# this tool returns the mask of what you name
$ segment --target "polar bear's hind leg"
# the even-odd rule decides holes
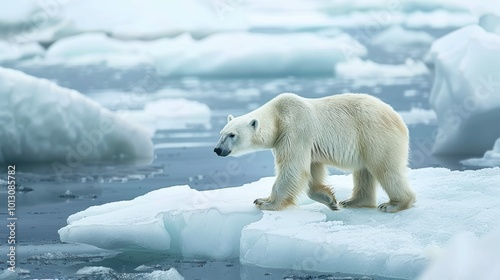
[[[327,173],[326,168],[323,164],[317,163],[312,163],[311,166],[311,177],[309,181],[309,187],[307,193],[310,198],[316,201],[324,204],[332,210],[339,210],[335,196],[332,190],[327,186],[324,183],[325,178]]]
[[[365,207],[372,208],[376,207],[376,184],[375,179],[371,173],[366,169],[361,169],[353,172],[353,180],[354,185],[352,194],[350,198],[341,202],[342,207]]]

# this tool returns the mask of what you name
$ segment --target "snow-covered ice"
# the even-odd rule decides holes
[[[398,111],[398,112],[401,116],[406,124],[408,125],[423,124],[427,124],[434,123],[436,120],[436,115],[434,111],[432,110],[428,110],[420,108],[413,108],[409,111]]]
[[[141,128],[124,120],[103,107],[96,102],[73,90],[63,88],[48,80],[36,78],[15,70],[0,68],[0,95],[2,99],[0,103],[0,121],[2,125],[0,131],[0,161],[11,162],[58,162],[58,170],[62,172],[66,169],[74,167],[83,161],[104,159],[133,159],[138,158],[151,159],[153,154],[153,145],[147,133]]]
[[[481,158],[474,158],[463,160],[461,162],[462,164],[474,166],[490,166],[488,167],[500,166],[500,138],[498,138],[495,142],[495,143],[492,149],[485,152],[484,156]]]
[[[335,71],[337,76],[344,78],[358,78],[379,79],[390,78],[411,77],[428,74],[429,72],[424,63],[420,61],[415,61],[411,59],[407,59],[404,64],[395,65],[391,64],[381,64],[368,60],[362,60],[357,58],[344,62],[340,62],[335,65]]]
[[[500,115],[500,34],[491,33],[476,25],[472,25],[450,33],[434,42],[428,56],[434,65],[434,82],[430,98],[430,102],[437,115],[438,121],[438,132],[433,150],[437,154],[457,154],[477,156],[482,154],[491,147],[496,139],[500,137],[500,127],[498,123]]]
[[[215,76],[278,75],[305,74],[328,74],[332,72],[333,65],[348,58],[363,56],[367,53],[366,48],[352,37],[344,33],[331,37],[302,33],[285,34],[227,33],[215,34],[199,40],[193,39],[188,33],[172,38],[166,38],[150,41],[127,41],[111,38],[102,33],[89,33],[66,38],[58,41],[49,48],[43,61],[38,60],[33,63],[39,63],[75,65],[106,63],[110,66],[117,67],[128,66],[142,63],[156,65],[157,70],[160,75],[174,76]]]
[[[434,38],[426,32],[420,31],[414,31],[405,29],[398,25],[390,27],[373,37],[372,41],[371,41],[373,45],[379,46],[389,51],[408,47],[409,46],[428,46],[433,42]]]
[[[480,237],[500,226],[500,207],[498,203],[500,174],[500,168],[485,169],[476,171],[451,171],[440,168],[426,168],[410,171],[410,182],[417,195],[417,202],[413,208],[393,214],[383,213],[375,209],[344,209],[334,212],[322,205],[302,196],[299,200],[300,207],[278,212],[261,211],[252,205],[253,199],[269,195],[274,178],[267,178],[239,187],[206,191],[198,191],[185,186],[168,187],[154,191],[129,201],[121,201],[88,208],[69,217],[67,226],[59,230],[61,241],[89,244],[102,248],[124,251],[159,251],[212,259],[223,259],[239,257],[242,263],[268,267],[327,272],[339,272],[409,278],[414,278],[421,274],[445,244],[456,235],[467,231]],[[336,189],[337,200],[348,198],[352,188],[352,175],[336,175],[329,177],[329,184]],[[380,189],[378,203],[388,199]],[[228,174],[222,174],[216,179],[223,180]],[[230,170],[237,170],[237,166],[232,166]]]

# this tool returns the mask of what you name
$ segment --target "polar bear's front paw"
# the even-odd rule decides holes
[[[259,206],[265,203],[269,203],[270,202],[269,198],[257,198],[259,199],[255,199],[255,201],[253,203],[257,205],[258,206]]]
[[[268,210],[275,211],[280,209],[280,207],[274,203],[269,200],[271,199],[267,198],[258,198],[260,199],[256,199],[254,202],[255,205],[262,210]]]
[[[401,208],[399,204],[394,204],[387,202],[389,203],[383,203],[378,206],[378,209],[383,212],[393,213],[397,212],[401,210]]]

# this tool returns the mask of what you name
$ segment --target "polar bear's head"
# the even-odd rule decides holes
[[[225,157],[226,156],[238,156],[261,149],[260,145],[255,142],[255,136],[259,130],[259,121],[255,118],[251,118],[247,116],[235,117],[228,115],[226,126],[220,131],[220,138],[213,151],[219,156]]]

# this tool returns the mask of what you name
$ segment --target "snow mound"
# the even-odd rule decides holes
[[[5,62],[13,61],[22,59],[26,59],[41,56],[43,56],[44,52],[44,48],[37,43],[17,44],[8,43],[4,41],[0,41],[0,63]]]
[[[476,279],[500,279],[500,267],[496,264],[500,263],[500,243],[497,241],[500,240],[500,230],[498,229],[480,238],[469,232],[461,234],[453,238],[439,258],[428,268],[420,280],[449,279],[461,280]]]
[[[381,79],[388,78],[411,77],[428,74],[428,70],[424,63],[420,61],[415,61],[411,59],[407,59],[405,63],[400,65],[385,64],[381,64],[368,60],[362,60],[358,58],[343,62],[339,62],[335,67],[336,75],[343,78],[358,78]]]
[[[500,117],[500,57],[500,34],[486,32],[483,28],[476,25],[472,25],[453,32],[439,39],[432,46],[428,58],[433,61],[435,71],[434,82],[430,98],[430,102],[437,115],[438,121],[438,133],[433,150],[434,154],[443,154],[480,155],[490,148],[496,139],[500,137],[500,127],[497,122]]]
[[[408,125],[423,124],[427,124],[434,123],[436,120],[436,116],[435,112],[431,110],[427,110],[419,108],[413,108],[409,111],[400,111],[398,112],[401,116],[406,124]]]
[[[416,278],[430,262],[431,251],[442,246],[456,234],[467,231],[481,236],[500,226],[498,198],[500,194],[497,184],[500,179],[500,168],[461,172],[438,168],[428,168],[410,171],[410,181],[417,195],[417,202],[413,208],[394,214],[383,213],[373,209],[344,209],[334,212],[322,205],[303,197],[299,200],[300,207],[278,212],[260,211],[251,204],[256,197],[268,197],[274,178],[267,178],[239,187],[206,191],[197,191],[185,186],[168,187],[154,191],[129,201],[121,201],[88,208],[69,217],[67,226],[59,230],[61,241],[90,244],[102,248],[124,251],[128,250],[159,251],[181,254],[185,256],[224,259],[239,257],[242,263],[268,267],[327,272],[339,272],[407,278]],[[335,188],[338,200],[348,198],[352,189],[352,175],[336,175],[329,178],[330,185]],[[380,189],[378,202],[387,201],[386,197]],[[219,174],[216,180],[223,180],[229,175]]]
[[[332,65],[347,58],[365,55],[367,51],[365,47],[347,34],[340,34],[334,37],[325,37],[317,35],[301,33],[293,34],[226,33],[213,35],[200,40],[194,40],[190,35],[186,34],[172,38],[166,38],[150,41],[126,41],[110,38],[101,33],[94,33],[75,36],[59,40],[48,49],[45,60],[40,63],[80,65],[105,63],[114,67],[128,66],[141,63],[154,64],[159,74],[169,76],[227,76],[317,74],[330,74],[332,70]]]
[[[483,157],[481,158],[474,158],[461,161],[462,164],[476,166],[490,166],[488,167],[500,166],[500,138],[498,139],[497,139],[494,145],[492,150],[486,151]]]
[[[433,42],[434,38],[426,32],[418,31],[414,31],[405,29],[398,25],[388,28],[375,36],[372,40],[372,44],[383,48],[389,51],[404,48],[411,46],[428,46]]]
[[[142,129],[122,119],[92,100],[73,90],[60,87],[54,83],[44,79],[39,79],[15,70],[0,68],[0,95],[2,99],[0,106],[0,122],[2,126],[0,130],[0,162],[53,162],[53,166],[60,172],[79,165],[83,161],[109,159],[129,159],[140,158],[151,159],[153,154],[153,145],[146,132]]]

